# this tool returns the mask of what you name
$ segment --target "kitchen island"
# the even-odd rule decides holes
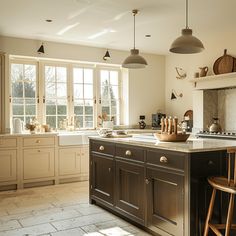
[[[222,175],[226,170],[226,149],[229,147],[236,147],[236,141],[208,139],[190,139],[186,142],[182,143],[176,143],[158,142],[153,139],[143,139],[138,137],[128,138],[112,138],[90,137],[90,203],[97,204],[131,221],[147,230],[155,235],[168,236],[172,235],[179,236],[200,236],[202,233],[211,193],[211,189],[206,180],[207,177],[213,175]],[[217,202],[214,216],[217,220],[225,215],[225,211],[222,196],[217,196]]]

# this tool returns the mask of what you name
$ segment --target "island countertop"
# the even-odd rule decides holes
[[[173,151],[189,153],[213,151],[224,150],[231,147],[236,147],[236,140],[215,139],[201,138],[191,137],[185,142],[161,142],[152,138],[146,138],[148,139],[136,137],[113,138],[105,138],[98,136],[91,136],[90,139],[108,142],[128,144],[131,145],[145,147],[161,149]]]

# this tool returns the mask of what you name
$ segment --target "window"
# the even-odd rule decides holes
[[[67,106],[67,69],[66,67],[56,66],[48,66],[46,65],[44,70],[45,76],[44,74],[45,80],[45,98],[46,122],[48,124],[54,128],[59,128],[61,127],[63,122],[67,117],[67,111],[68,113]]]
[[[37,83],[36,64],[12,63],[11,66],[11,75],[10,73],[11,81],[11,91],[12,119],[19,118],[26,123],[29,123],[30,119],[35,117],[37,114]]]
[[[108,120],[113,120],[115,125],[120,125],[120,97],[121,89],[119,76],[120,74],[119,69],[109,68],[110,67],[102,68],[95,65],[87,65],[63,62],[40,60],[36,59],[27,61],[18,58],[11,61],[10,65],[11,83],[11,119],[19,118],[28,124],[32,118],[36,117],[40,124],[48,124],[54,129],[63,129],[71,125],[75,128],[81,128],[88,129],[97,127],[97,116],[106,113]]]
[[[94,99],[93,78],[93,69],[87,68],[73,68],[73,106],[75,123],[78,127],[78,125],[82,128],[93,128],[94,126]]]
[[[112,70],[102,70],[104,69],[100,70],[100,86],[101,102],[101,106],[102,114],[106,114],[108,118],[108,120],[113,120],[115,125],[120,124],[120,98],[119,93],[120,89],[119,82],[119,75],[118,71]]]

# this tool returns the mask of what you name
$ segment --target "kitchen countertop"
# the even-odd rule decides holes
[[[125,144],[134,145],[144,147],[156,148],[161,149],[181,152],[190,153],[199,152],[214,151],[221,150],[225,150],[229,147],[236,147],[236,140],[211,139],[207,139],[197,138],[194,136],[190,137],[186,142],[161,142],[155,139],[150,137],[148,138],[137,137],[115,138],[104,138],[97,136],[91,136],[90,139],[109,142]]]

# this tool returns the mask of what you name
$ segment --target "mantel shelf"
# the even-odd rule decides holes
[[[221,74],[217,75],[213,75],[191,79],[188,81],[194,83],[195,90],[196,89],[202,89],[200,90],[209,89],[218,89],[225,88],[236,87],[236,72],[232,72],[234,73]]]

